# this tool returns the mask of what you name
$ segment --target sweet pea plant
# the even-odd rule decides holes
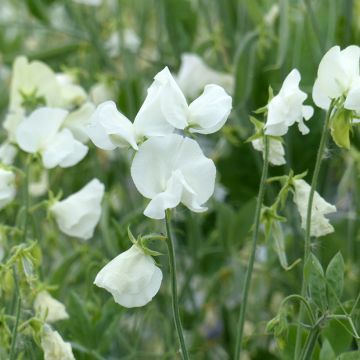
[[[328,174],[334,174],[326,159],[332,156],[328,148],[340,149],[347,167],[340,179],[328,179],[345,201],[357,192],[356,172],[360,167],[360,157],[355,136],[360,114],[360,46],[352,45],[342,48],[336,45],[323,52],[316,74],[312,75],[312,96],[308,98],[311,89],[301,85],[301,72],[294,67],[274,89],[269,84],[267,102],[257,109],[239,116],[239,76],[210,67],[197,53],[178,53],[179,67],[162,60],[151,67],[151,80],[145,87],[145,94],[132,101],[131,85],[120,91],[132,103],[130,112],[116,93],[123,83],[101,78],[96,84],[85,81],[93,77],[65,67],[58,73],[45,62],[17,55],[11,65],[7,91],[9,98],[4,114],[0,158],[0,358],[60,360],[85,359],[290,359],[348,360],[360,358],[360,314],[359,269],[355,267],[357,247],[350,248],[348,261],[336,245],[326,262],[319,250],[322,236],[330,243],[341,227],[343,204],[320,190],[325,160]],[[69,14],[82,23],[98,51],[101,67],[113,67],[126,51],[136,55],[142,42],[134,32],[112,33],[104,46],[91,21],[91,10],[103,8],[102,0],[76,0],[65,3]],[[258,193],[237,211],[227,203],[234,188],[226,189],[227,177],[222,168],[232,146],[244,159],[244,164],[232,161],[230,175],[246,164],[246,157],[255,156],[261,172],[259,181],[251,185]],[[259,37],[259,50],[265,50],[280,9],[274,6],[244,43]],[[305,153],[308,147],[316,149],[316,158],[303,168],[289,166],[291,141],[301,141],[299,149]],[[313,143],[308,142],[316,122],[322,126],[320,137]],[[45,14],[40,2],[28,5],[39,19]],[[349,217],[348,231],[352,237],[357,237]],[[252,164],[249,172],[257,172],[256,164]],[[142,56],[149,56],[150,48]]]

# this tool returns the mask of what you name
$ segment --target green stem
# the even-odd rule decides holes
[[[183,360],[188,360],[189,356],[187,350],[184,337],[183,332],[180,315],[179,308],[177,289],[176,265],[175,260],[175,255],[171,233],[171,229],[170,210],[166,210],[166,217],[165,215],[167,236],[166,242],[168,249],[169,261],[171,280],[172,304],[173,313],[175,325],[179,339]]]
[[[328,136],[328,132],[332,110],[333,110],[333,104],[332,102],[327,112],[322,132],[319,146],[317,154],[315,166],[311,183],[311,187],[308,201],[306,223],[305,240],[303,270],[302,286],[301,291],[301,296],[306,298],[306,290],[307,286],[305,278],[305,265],[307,262],[311,249],[311,220],[313,204],[314,195],[316,190],[321,164],[323,157],[326,143]],[[302,342],[302,332],[301,323],[304,316],[304,307],[302,303],[300,306],[299,318],[297,330],[295,350],[295,360],[299,358]]]
[[[24,180],[23,193],[23,199],[25,210],[25,215],[23,233],[23,242],[25,242],[27,238],[28,223],[29,213],[29,208],[30,204],[29,199],[29,177],[31,160],[31,156],[29,156],[26,161],[25,176]]]
[[[250,257],[246,273],[242,299],[240,310],[238,323],[237,327],[236,342],[234,358],[235,360],[239,360],[240,356],[244,328],[246,308],[247,306],[249,290],[251,282],[252,275],[255,258],[256,248],[259,235],[260,222],[261,218],[261,212],[265,189],[265,185],[268,171],[268,164],[269,142],[268,137],[264,135],[264,160],[260,184],[255,214],[254,226],[254,230],[252,240],[252,245]]]
[[[319,326],[314,326],[310,332],[307,338],[305,346],[300,358],[302,360],[311,360],[312,358],[312,354],[318,337],[320,332],[320,330]]]
[[[12,333],[11,340],[11,344],[9,360],[14,360],[16,357],[16,350],[15,350],[17,334],[18,332],[18,326],[20,317],[21,305],[21,296],[20,298],[18,283],[16,274],[14,268],[14,277],[16,292],[16,307],[15,322]]]

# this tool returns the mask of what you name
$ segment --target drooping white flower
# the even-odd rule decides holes
[[[273,138],[269,138],[269,162],[273,165],[278,166],[286,164],[285,155],[285,151],[281,141],[278,140]],[[264,140],[263,138],[259,138],[252,141],[252,145],[255,150],[262,152],[264,157]]]
[[[29,186],[29,191],[30,195],[36,197],[44,195],[48,190],[49,186],[49,180],[48,171],[43,169],[40,173],[41,174],[36,174],[37,176],[34,180],[30,181]]]
[[[50,169],[58,166],[66,168],[75,165],[85,157],[88,151],[87,147],[75,139],[70,130],[66,129],[60,130],[60,128],[68,114],[68,112],[64,110],[56,108],[48,108],[44,107],[34,111],[18,125],[16,132],[16,139],[18,144],[21,149],[29,153],[41,153],[44,167]]]
[[[62,128],[68,128],[77,140],[85,144],[89,139],[87,132],[87,126],[89,123],[91,117],[95,110],[95,106],[90,102],[86,102],[79,108],[70,113],[65,119],[62,125]]]
[[[173,134],[165,137],[153,137],[144,142],[140,147],[134,158],[131,168],[131,175],[137,189],[143,196],[151,200],[144,212],[145,215],[154,219],[163,219],[165,216],[165,210],[176,207],[180,202],[194,212],[202,212],[208,209],[202,206],[213,194],[215,185],[216,169],[213,161],[205,157],[200,147],[197,142],[189,138],[185,138],[177,134]]]
[[[42,291],[37,294],[34,303],[34,308],[46,322],[50,323],[62,320],[68,319],[69,316],[64,305],[59,301],[54,298],[46,291]]]
[[[323,57],[318,68],[317,78],[314,84],[312,95],[316,105],[324,109],[328,109],[332,99],[336,99],[342,96],[349,97],[345,102],[344,106],[350,110],[353,101],[352,96],[354,95],[351,91],[360,85],[359,72],[360,47],[352,45],[342,50],[341,50],[339,46],[335,46],[328,50],[326,54]]]
[[[41,338],[41,346],[43,350],[44,354],[44,360],[75,360],[72,350],[71,343],[65,342],[58,332],[51,329],[50,325],[44,325],[43,332]]]
[[[301,78],[299,71],[297,69],[293,69],[285,79],[278,94],[271,99],[268,105],[268,111],[267,120],[265,126],[265,135],[281,136],[286,134],[289,127],[298,122],[298,128],[303,135],[308,133],[309,130],[303,121],[311,118],[314,111],[311,106],[303,105],[303,103],[307,97],[306,93],[300,90],[299,85]]]
[[[104,186],[98,179],[94,179],[85,186],[82,189],[63,200],[55,203],[50,208],[51,213],[55,216],[56,221],[61,231],[67,235],[86,240],[92,237],[96,226],[100,219],[101,213],[101,203],[104,193]]]
[[[96,105],[98,105],[108,100],[115,100],[114,90],[113,90],[111,86],[106,83],[102,82],[98,82],[93,85],[90,89],[89,93],[91,101]]]
[[[224,88],[230,95],[233,91],[234,85],[234,77],[229,74],[217,71],[211,68],[205,63],[201,57],[193,53],[184,53],[181,57],[181,63],[179,71],[176,77],[176,80],[186,97],[193,99],[202,91],[207,84],[215,84]]]
[[[17,153],[17,148],[9,142],[7,141],[6,141],[0,145],[0,162],[1,162],[6,165],[8,165],[12,164]]]
[[[318,237],[326,235],[334,231],[333,227],[325,216],[325,215],[336,212],[336,207],[328,203],[320,196],[318,192],[315,192],[313,200],[311,220],[311,236]],[[304,230],[306,229],[306,223],[308,203],[311,186],[302,179],[295,179],[294,182],[295,191],[294,194],[294,201],[297,207],[301,217],[301,225]]]
[[[11,171],[1,168],[0,169],[0,210],[4,208],[6,206],[11,202],[12,202],[16,194],[15,179],[15,174]]]
[[[157,267],[153,258],[145,253],[139,246],[134,245],[129,249],[122,253],[108,263],[105,267],[100,270],[95,279],[94,284],[99,287],[104,288],[112,294],[116,303],[129,308],[143,306],[150,302],[159,290],[163,276],[161,270]]]

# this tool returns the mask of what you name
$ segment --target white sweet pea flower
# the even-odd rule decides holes
[[[269,138],[269,162],[273,165],[278,166],[286,164],[285,155],[285,151],[281,141],[278,140],[273,138]],[[264,140],[263,138],[259,138],[257,139],[256,139],[251,142],[254,149],[263,153],[263,157],[264,155]]]
[[[290,126],[297,122],[300,132],[304,135],[308,133],[309,131],[303,120],[307,120],[311,118],[314,111],[311,106],[302,105],[307,97],[306,93],[300,90],[299,85],[301,78],[299,71],[297,69],[293,69],[285,79],[278,94],[271,99],[268,105],[268,111],[267,120],[265,126],[265,135],[281,136],[286,134]]]
[[[41,338],[41,346],[43,350],[44,354],[44,360],[75,360],[72,350],[71,344],[64,341],[58,332],[51,329],[50,325],[44,325],[43,332]]]
[[[8,139],[10,142],[15,143],[16,141],[16,133],[18,125],[26,118],[24,109],[20,108],[17,109],[12,111],[8,112],[5,117],[3,124],[4,129],[7,131]]]
[[[312,95],[313,99],[316,105],[324,109],[328,109],[332,99],[336,99],[349,94],[349,100],[346,98],[344,106],[350,110],[353,102],[353,97],[352,88],[356,89],[359,85],[359,69],[360,47],[352,45],[342,50],[337,46],[332,47],[323,57],[319,65],[316,82],[315,80]]]
[[[37,97],[42,97],[48,106],[56,106],[60,105],[59,100],[60,86],[52,69],[45,64],[39,61],[35,61],[29,62],[26,57],[21,56],[16,58],[13,67],[13,71],[10,92],[10,103],[9,107],[10,111],[15,111],[22,107],[23,98],[22,94],[28,95],[36,92]]]
[[[180,202],[194,212],[202,212],[207,210],[203,205],[213,194],[215,185],[216,169],[213,161],[205,157],[200,147],[197,142],[189,138],[185,138],[177,134],[173,134],[165,137],[153,137],[144,142],[140,147],[134,158],[131,168],[131,175],[137,189],[145,197],[151,199],[144,212],[145,215],[154,219],[163,219],[165,216],[165,210],[176,207]]]
[[[29,183],[29,191],[30,195],[36,197],[44,195],[48,190],[49,186],[49,180],[48,171],[47,171],[43,169],[40,174],[38,174],[37,178]]]
[[[66,168],[75,165],[85,157],[88,151],[87,147],[75,139],[70,130],[66,129],[59,131],[62,124],[68,115],[67,111],[61,109],[44,107],[34,111],[18,125],[16,133],[16,139],[19,146],[22,150],[33,154],[38,152],[42,155],[42,159],[44,167],[50,169],[58,166]]]
[[[16,194],[15,181],[15,174],[11,171],[1,168],[0,169],[0,210],[4,208],[6,206],[11,202],[12,202]]]
[[[92,237],[96,226],[100,219],[101,213],[101,203],[104,193],[104,186],[98,179],[94,179],[85,186],[82,189],[63,200],[52,205],[50,208],[51,213],[55,216],[56,221],[61,231],[67,235],[76,237],[85,240],[87,240]]]
[[[184,53],[181,57],[181,63],[179,71],[176,77],[176,80],[186,97],[193,99],[200,93],[207,84],[215,84],[224,88],[230,95],[233,91],[234,85],[234,77],[229,74],[217,71],[211,68],[205,63],[201,57],[193,53]]]
[[[326,235],[334,231],[333,227],[325,216],[325,215],[336,212],[336,207],[328,203],[315,191],[312,208],[311,225],[311,236],[318,237]],[[294,182],[295,191],[294,194],[294,201],[297,207],[301,217],[301,225],[304,230],[306,229],[306,223],[308,203],[311,186],[302,179],[295,179]]]
[[[44,319],[49,323],[55,322],[60,320],[64,320],[69,318],[69,316],[64,305],[60,302],[54,298],[46,291],[41,291],[36,297],[34,303],[34,308],[40,315]]]
[[[89,93],[91,101],[96,105],[98,105],[108,100],[115,100],[114,90],[109,84],[102,82],[98,82],[93,85],[90,89]]]
[[[87,126],[89,123],[91,117],[95,110],[95,106],[91,103],[87,102],[79,108],[72,112],[66,117],[62,126],[64,128],[68,128],[77,140],[85,144],[89,139],[87,132]]]
[[[17,153],[17,148],[9,142],[7,141],[0,145],[0,162],[1,162],[6,165],[8,165],[12,164]]]
[[[153,258],[149,255],[145,254],[144,250],[137,245],[133,245],[130,249],[122,253],[108,263],[105,267],[100,270],[95,279],[94,284],[99,287],[104,288],[112,294],[116,303],[129,308],[143,306],[150,302],[159,290],[163,276],[161,270],[157,267]]]

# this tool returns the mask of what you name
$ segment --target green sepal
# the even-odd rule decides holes
[[[334,118],[332,119],[331,134],[332,137],[337,146],[345,148],[350,150],[350,133],[352,129],[352,112],[343,108],[343,109],[338,110],[335,114]]]

